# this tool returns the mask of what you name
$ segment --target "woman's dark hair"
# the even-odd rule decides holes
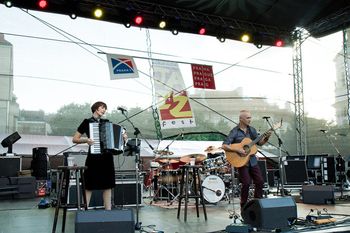
[[[107,108],[107,107],[106,103],[105,103],[101,101],[97,101],[99,102],[95,102],[91,107],[92,114],[93,113],[101,106],[103,106],[106,110]]]

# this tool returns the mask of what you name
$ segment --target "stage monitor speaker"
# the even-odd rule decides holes
[[[114,189],[114,204],[118,206],[129,205],[136,205],[136,199],[137,201],[136,194],[136,181],[120,181],[122,182],[117,181],[116,183],[116,187]],[[139,183],[138,186],[138,204],[142,203],[143,184]]]
[[[308,204],[329,204],[327,203],[335,204],[335,200],[334,189],[332,185],[303,185],[302,190],[302,195],[303,203]]]
[[[135,233],[134,217],[132,209],[124,209],[122,210],[99,210],[83,211],[79,211],[76,213],[75,224],[75,233],[112,233],[110,232],[117,233]]]
[[[304,160],[287,160],[283,162],[284,172],[284,184],[289,185],[300,185],[304,184],[305,181],[308,181],[307,169],[306,168],[306,161]]]
[[[272,230],[277,229],[285,229],[290,226],[290,222],[297,218],[297,209],[295,201],[292,197],[280,197],[276,198],[254,199],[248,202],[244,207],[242,212],[242,216],[244,220],[244,223],[260,229]]]

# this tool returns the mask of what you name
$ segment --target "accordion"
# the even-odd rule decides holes
[[[103,152],[111,152],[114,154],[118,154],[122,153],[124,144],[123,136],[124,130],[122,126],[108,122],[94,122],[89,124],[90,137],[94,142],[94,144],[90,146],[90,150],[91,154],[99,154]]]

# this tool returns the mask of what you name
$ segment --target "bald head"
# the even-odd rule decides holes
[[[246,126],[250,124],[251,120],[251,115],[250,111],[246,110],[241,110],[239,115],[239,119],[241,126]]]

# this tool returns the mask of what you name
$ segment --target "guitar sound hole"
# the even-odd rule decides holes
[[[243,146],[243,148],[247,155],[250,153],[250,147],[248,145],[244,145],[246,146]]]

